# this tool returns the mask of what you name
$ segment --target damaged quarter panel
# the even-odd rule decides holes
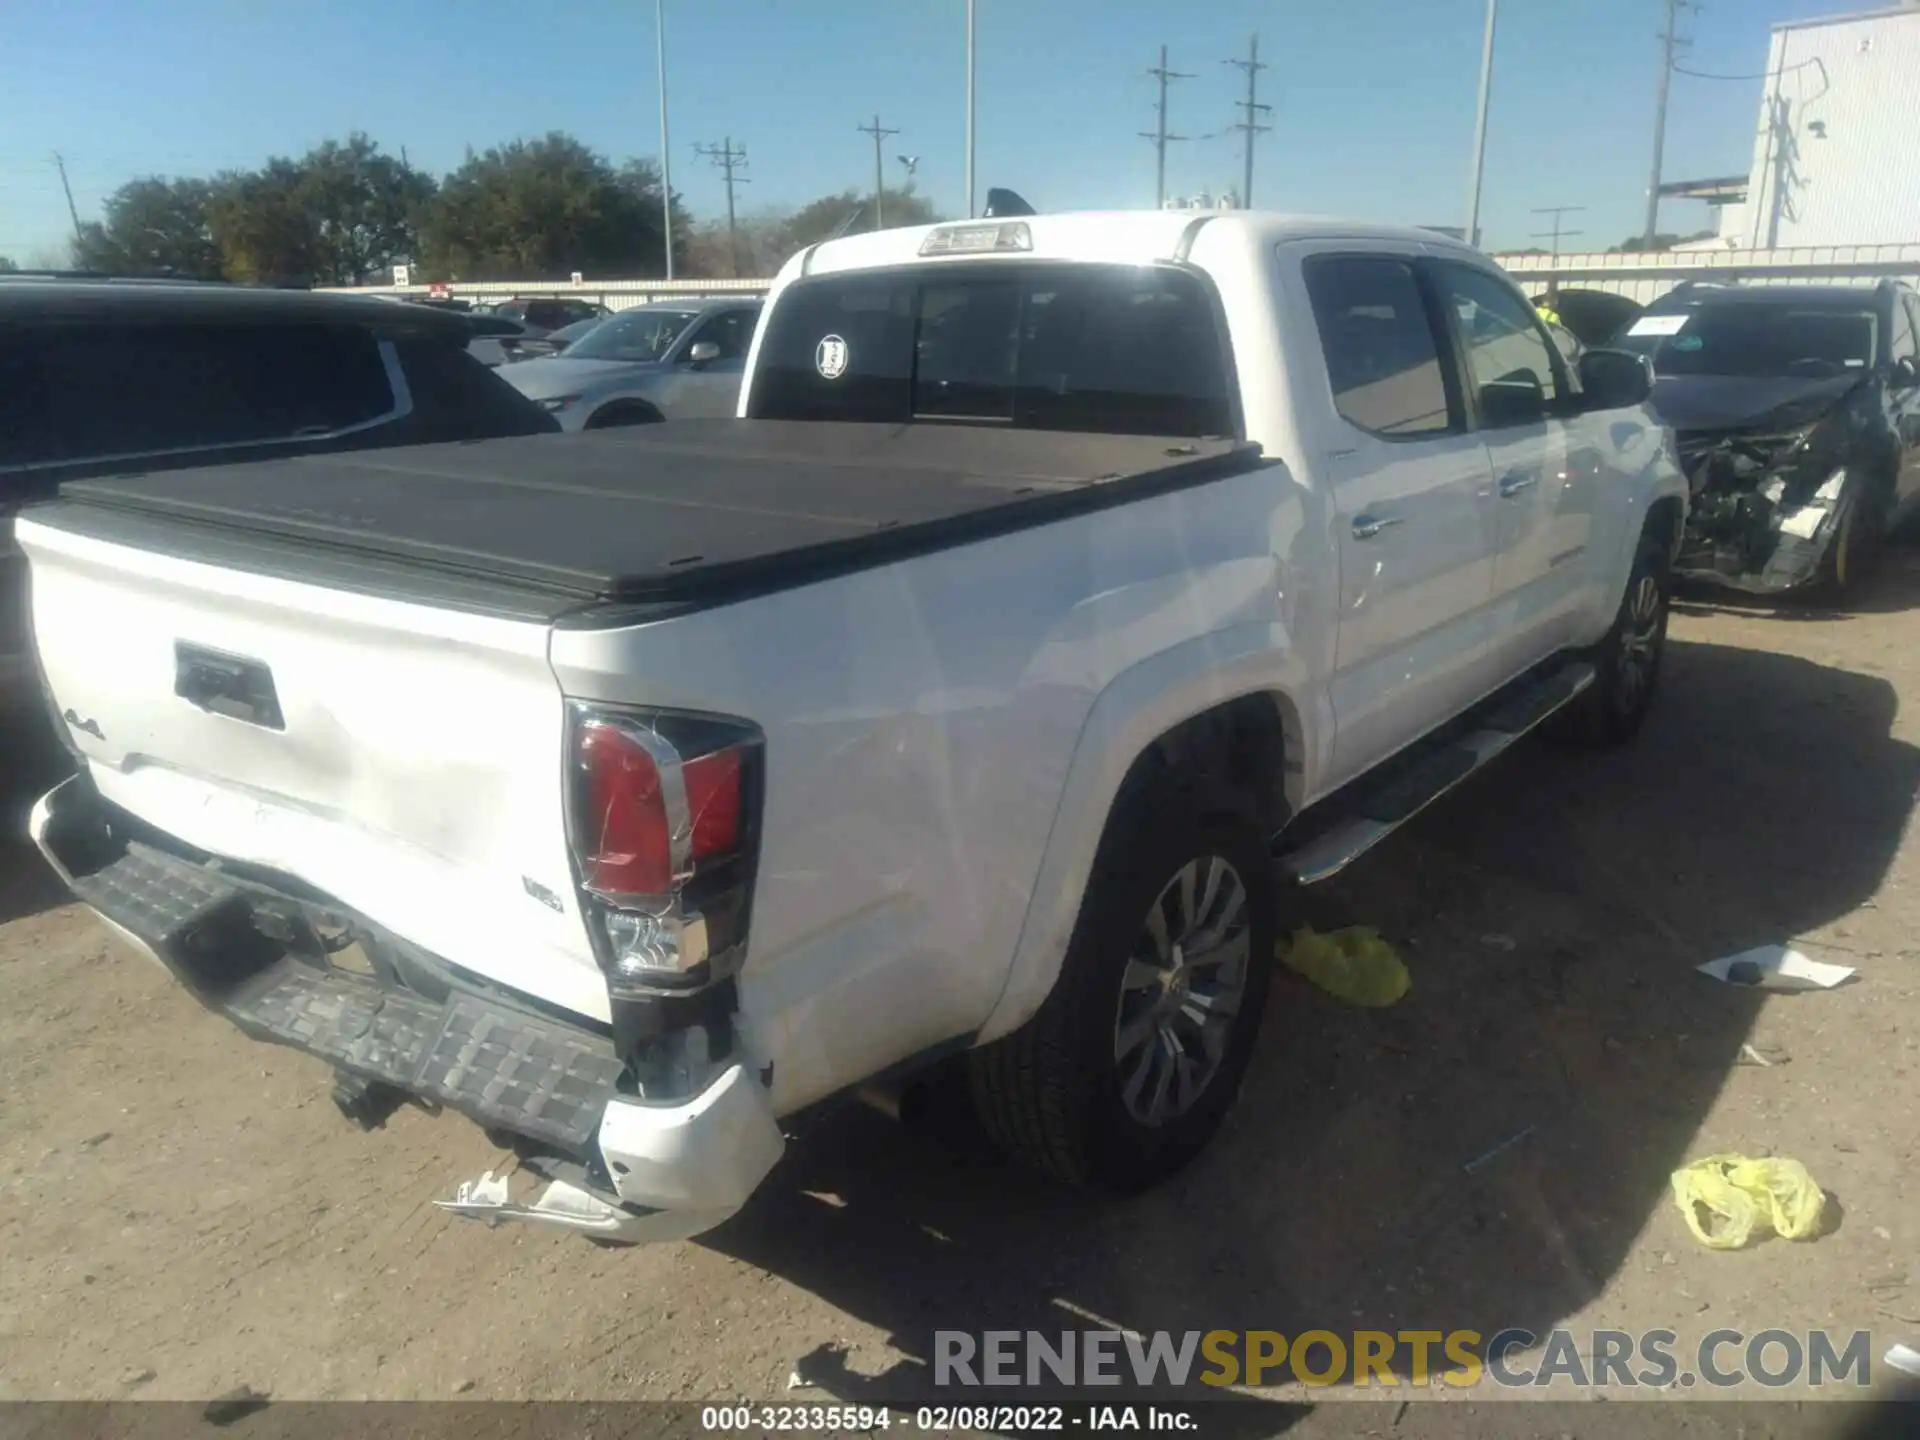
[[[1097,697],[1121,674],[1171,647],[1256,649],[1249,689],[1286,683],[1292,662],[1278,618],[1279,564],[1299,526],[1270,467],[1213,484],[789,591],[753,625],[729,605],[620,629],[555,631],[551,659],[565,692],[579,698],[757,717],[766,737],[765,819],[750,950],[738,979],[746,1042],[772,1065],[773,1108],[783,1114],[968,1032],[984,1021],[1001,995],[1077,746]]]

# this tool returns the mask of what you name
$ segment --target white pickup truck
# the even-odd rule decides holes
[[[737,418],[83,481],[23,517],[42,684],[80,771],[36,805],[32,834],[81,899],[246,1033],[329,1061],[344,1109],[406,1094],[462,1111],[513,1140],[550,1187],[529,1205],[494,1178],[461,1189],[453,1209],[550,1221],[613,1240],[691,1235],[739,1209],[783,1152],[782,1116],[939,1062],[964,1067],[988,1133],[1066,1180],[1123,1190],[1151,1183],[1201,1148],[1233,1100],[1257,1033],[1290,887],[1328,877],[1542,719],[1601,743],[1631,736],[1654,693],[1686,489],[1639,357],[1594,350],[1571,373],[1524,298],[1483,255],[1429,232],[1255,214],[1042,215],[884,232],[813,246],[783,267],[757,331]]]

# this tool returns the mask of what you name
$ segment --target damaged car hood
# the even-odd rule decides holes
[[[1717,431],[1743,429],[1782,431],[1797,429],[1819,420],[1862,381],[1862,374],[1851,373],[1821,378],[1705,376],[1668,376],[1657,379],[1650,403],[1662,422],[1676,431]]]

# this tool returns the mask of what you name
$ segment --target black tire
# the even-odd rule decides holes
[[[615,402],[592,414],[583,428],[593,430],[664,422],[664,415],[653,407],[640,402]]]
[[[1160,780],[1120,804],[1109,824],[1059,976],[1042,1008],[1017,1031],[969,1054],[970,1087],[984,1130],[999,1147],[1070,1184],[1122,1193],[1142,1191],[1192,1159],[1210,1140],[1236,1097],[1254,1046],[1267,996],[1275,939],[1280,882],[1261,829],[1244,806],[1208,785]],[[1216,1032],[1217,1059],[1183,1047],[1183,1058],[1213,1066],[1186,1108],[1149,1125],[1130,1109],[1119,1046],[1127,1005],[1171,1003],[1179,1010],[1165,1021],[1182,1046],[1205,1046],[1188,1004],[1204,984],[1123,989],[1137,973],[1135,957],[1153,944],[1147,916],[1192,862],[1204,886],[1210,860],[1223,863],[1244,888],[1246,953],[1236,1008]],[[1158,1021],[1142,1048],[1163,1056]],[[1136,1086],[1134,1105],[1151,1102]],[[1174,970],[1185,968],[1174,945]],[[1191,908],[1208,913],[1197,898]]]
[[[1595,682],[1544,728],[1555,738],[1593,747],[1622,744],[1637,735],[1655,696],[1664,654],[1671,595],[1671,570],[1668,544],[1658,532],[1643,532],[1615,621],[1605,638],[1587,657],[1595,669]]]
[[[1861,478],[1850,476],[1840,494],[1835,534],[1826,551],[1812,589],[1817,598],[1838,602],[1855,597],[1883,548],[1887,525],[1886,507],[1880,496],[1862,484]]]

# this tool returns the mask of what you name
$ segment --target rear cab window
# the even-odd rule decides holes
[[[1237,435],[1239,427],[1235,382],[1217,296],[1203,276],[1178,267],[1000,261],[975,264],[951,262],[804,279],[789,286],[767,315],[747,411],[754,418],[883,422],[938,421],[1106,433],[1192,437]]]

